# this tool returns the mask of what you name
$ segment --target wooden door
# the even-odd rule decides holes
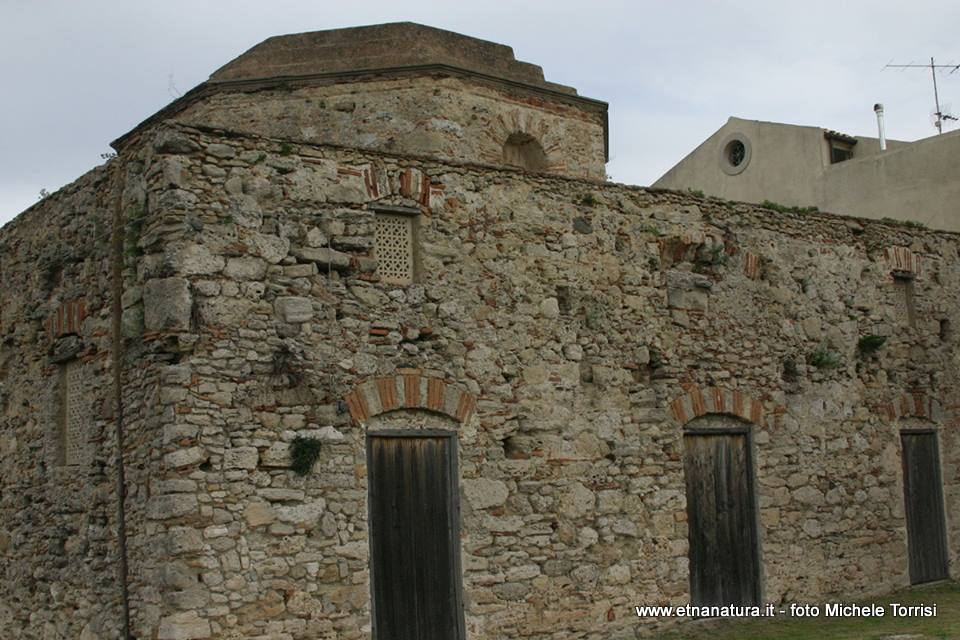
[[[907,526],[910,581],[915,584],[948,578],[948,558],[940,465],[936,432],[932,430],[901,431],[901,438],[903,455],[904,497]]]
[[[760,580],[758,540],[753,489],[753,473],[747,431],[717,431],[705,429],[685,432],[685,467],[689,537],[689,566],[692,603],[699,606],[748,605],[760,604]]]
[[[465,637],[462,608],[459,542],[458,485],[456,467],[456,438],[445,432],[417,432],[372,434],[368,435],[368,467],[371,567],[374,637],[378,640],[461,640]]]

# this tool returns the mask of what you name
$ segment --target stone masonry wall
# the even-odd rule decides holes
[[[765,602],[813,600],[877,593],[908,582],[898,432],[905,420],[939,426],[952,558],[959,546],[957,349],[951,321],[960,306],[957,236],[821,214],[796,215],[682,194],[304,144],[264,137],[181,127],[147,130],[131,153],[142,163],[147,218],[129,267],[124,319],[132,345],[163,365],[156,397],[158,439],[141,464],[152,467],[141,547],[153,550],[154,581],[135,587],[139,638],[365,638],[371,635],[364,429],[414,425],[458,431],[466,621],[469,638],[632,638],[653,626],[634,617],[633,605],[689,601],[682,427],[700,415],[731,414],[752,425]],[[403,288],[378,280],[372,221],[376,206],[419,208],[417,282]],[[291,472],[289,446],[298,435],[322,441],[321,457],[306,477]],[[872,334],[888,338],[876,353],[859,352],[858,340]]]
[[[7,638],[119,638],[121,600],[117,577],[116,490],[110,319],[110,202],[103,197],[109,189],[107,169],[100,167],[37,204],[0,230],[0,460],[0,636]],[[72,426],[72,437],[63,432],[68,421]]]
[[[605,176],[604,123],[601,116],[562,103],[511,94],[503,90],[451,77],[411,77],[316,86],[214,94],[177,115],[176,120],[187,124],[223,128],[286,139],[319,142],[397,153],[432,156],[457,161],[503,164],[503,144],[512,133],[527,133],[538,140],[547,155],[547,172],[575,177],[601,179]]]

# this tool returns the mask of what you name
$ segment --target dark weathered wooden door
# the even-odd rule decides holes
[[[368,476],[374,637],[378,640],[462,640],[464,636],[459,557],[459,526],[456,460],[456,438],[444,433],[418,433],[368,435]]]
[[[757,531],[753,490],[753,475],[747,432],[705,430],[684,433],[685,467],[689,537],[689,566],[692,603],[699,606],[760,604],[760,578]]]
[[[948,578],[948,559],[940,466],[936,432],[929,430],[923,431],[901,431],[903,462],[905,512],[907,524],[909,564],[910,577],[913,584]]]

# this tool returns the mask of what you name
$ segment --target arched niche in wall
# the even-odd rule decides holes
[[[686,488],[691,602],[697,606],[758,605],[761,599],[761,569],[754,468],[752,450],[752,425],[739,417],[722,413],[704,413],[686,422],[683,428],[684,470]]]
[[[504,164],[520,168],[529,171],[539,172],[547,170],[548,159],[541,143],[533,136],[528,133],[518,131],[510,134],[504,142],[502,158]]]

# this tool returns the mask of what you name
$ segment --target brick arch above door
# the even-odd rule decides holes
[[[466,423],[475,412],[477,401],[476,396],[440,378],[423,375],[420,369],[403,370],[396,375],[368,379],[356,385],[344,398],[354,423],[358,425],[362,424],[372,417],[386,412],[404,409],[419,409],[444,414],[461,424]]]
[[[669,405],[669,414],[677,424],[683,425],[698,417],[712,413],[732,415],[759,426],[763,426],[765,417],[764,407],[762,403],[749,395],[738,390],[718,387],[708,387],[702,388],[693,384],[683,385],[683,392],[674,398]]]

